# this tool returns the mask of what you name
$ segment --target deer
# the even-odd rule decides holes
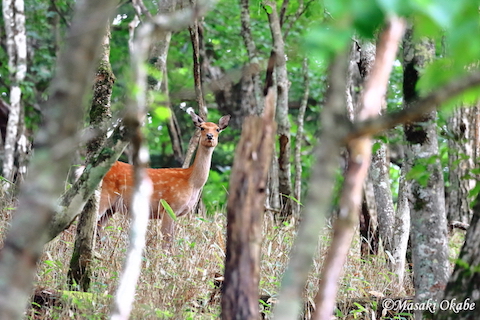
[[[174,220],[166,211],[160,201],[162,199],[167,202],[177,217],[183,216],[191,212],[197,203],[202,189],[208,179],[213,152],[218,143],[218,134],[228,126],[230,115],[226,115],[220,118],[218,125],[211,122],[206,122],[192,111],[191,116],[195,126],[200,129],[200,138],[193,164],[187,168],[164,168],[156,169],[148,168],[147,173],[153,184],[153,192],[150,203],[151,210],[149,219],[161,219],[161,231],[163,238],[163,248],[169,248],[174,238]],[[98,228],[99,234],[113,213],[119,211],[128,214],[128,209],[130,205],[133,186],[133,166],[117,160],[102,179],[98,215]]]

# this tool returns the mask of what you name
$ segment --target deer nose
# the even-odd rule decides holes
[[[212,133],[207,133],[206,136],[208,140],[213,140],[214,136]]]

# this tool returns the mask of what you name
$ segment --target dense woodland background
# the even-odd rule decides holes
[[[1,186],[0,319],[124,319],[121,308],[133,301],[131,319],[298,319],[331,319],[389,319],[398,318],[473,319],[480,317],[480,215],[477,161],[480,155],[479,90],[480,78],[479,6],[475,0],[445,1],[315,1],[311,0],[255,1],[251,0],[183,1],[3,0],[0,39],[0,145],[2,169]],[[135,295],[117,293],[129,244],[129,219],[114,217],[106,229],[106,240],[97,242],[94,234],[96,215],[94,190],[115,159],[134,160],[139,140],[150,150],[150,167],[188,167],[196,142],[188,108],[192,108],[206,120],[216,122],[225,113],[233,116],[214,152],[210,174],[195,212],[176,221],[177,236],[170,251],[163,248],[159,221],[150,221]],[[85,174],[75,181],[73,172],[78,165],[86,165]],[[437,307],[413,306],[437,300]]]

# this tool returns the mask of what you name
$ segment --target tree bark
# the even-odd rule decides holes
[[[162,105],[170,110],[170,116],[168,122],[168,129],[175,161],[180,165],[183,164],[184,156],[181,140],[181,133],[176,116],[172,109],[169,95],[167,63],[168,52],[170,45],[172,31],[165,31],[156,36],[156,40],[153,46],[150,58],[154,66],[161,73],[161,79],[156,79],[155,83],[151,88],[151,89],[161,93],[163,99],[160,105]],[[159,3],[159,12],[164,13],[169,13],[175,10],[176,6],[176,0],[172,0],[170,1],[164,1]]]
[[[232,171],[227,211],[227,242],[225,266],[225,278],[221,303],[222,307],[222,319],[260,319],[258,306],[259,296],[258,288],[260,276],[260,256],[262,239],[263,211],[268,170],[272,155],[275,132],[273,88],[264,100],[266,104],[263,117],[249,116],[244,123],[241,139],[236,151],[234,165]]]
[[[420,123],[406,124],[404,128],[407,145],[406,159],[407,171],[415,167],[424,170],[424,174],[410,181],[411,244],[412,248],[415,294],[415,302],[426,302],[430,299],[439,300],[449,276],[447,225],[445,206],[443,175],[438,158],[438,147],[436,127],[436,111],[426,114]],[[434,57],[435,47],[433,42],[425,39],[415,42],[412,36],[412,29],[409,29],[405,36],[404,45],[404,97],[406,109],[418,98],[416,87],[421,71]],[[416,310],[415,315],[416,319],[421,319],[422,310]]]
[[[170,98],[168,83],[168,79],[167,60],[170,44],[172,32],[170,31],[165,31],[158,35],[154,45],[151,56],[155,58],[156,62],[154,64],[156,68],[160,71],[162,77],[153,88],[153,89],[162,93],[165,100],[164,106],[170,109],[171,113],[168,124],[170,138],[175,159],[180,166],[184,160],[184,154],[181,142],[181,133],[176,116],[172,109]],[[166,1],[160,1],[158,5],[159,7],[159,13],[172,13],[176,8],[177,0],[170,0]]]
[[[449,148],[449,166],[450,170],[449,179],[449,186],[447,189],[447,218],[449,223],[456,221],[467,224],[471,222],[472,212],[470,205],[471,198],[469,193],[473,188],[475,184],[470,171],[474,168],[475,150],[475,129],[478,125],[475,115],[477,111],[475,107],[460,107],[455,109],[447,124],[448,128],[449,136],[448,144]]]
[[[305,112],[308,104],[309,88],[308,63],[308,59],[304,57],[303,64],[303,70],[302,70],[304,82],[304,92],[300,107],[298,116],[297,121],[297,131],[295,139],[296,140],[294,154],[295,177],[294,190],[294,197],[296,201],[295,206],[294,215],[297,220],[300,218],[301,204],[302,176],[301,149],[304,136],[304,122]]]
[[[97,70],[93,91],[94,91],[92,101],[90,112],[90,131],[95,131],[99,132],[87,143],[87,153],[86,164],[88,165],[97,152],[101,149],[107,138],[105,128],[112,116],[110,106],[112,90],[115,79],[111,69],[109,57],[110,53],[110,36],[109,27],[107,27],[107,32],[104,38],[102,47],[103,47],[99,66]],[[87,292],[89,288],[92,272],[91,265],[94,250],[98,208],[100,194],[98,188],[89,198],[81,213],[77,226],[77,232],[72,256],[68,272],[69,284],[82,291]]]
[[[395,220],[393,230],[393,236],[392,240],[393,244],[393,250],[392,254],[393,260],[392,268],[393,272],[397,277],[396,282],[401,291],[404,291],[404,280],[406,261],[406,256],[410,231],[410,209],[408,201],[408,192],[407,183],[405,180],[406,170],[406,166],[402,165],[399,185],[397,206],[395,214]]]
[[[370,168],[369,177],[373,185],[374,192],[376,203],[379,234],[384,250],[390,254],[395,250],[395,244],[393,241],[393,231],[395,227],[395,215],[391,190],[390,182],[389,163],[387,157],[387,148],[385,143],[377,139],[375,143],[379,148],[372,154],[372,162]]]
[[[10,94],[10,107],[8,120],[6,130],[6,134],[4,146],[3,177],[8,180],[3,186],[4,191],[11,185],[7,182],[14,182],[15,176],[17,169],[14,164],[16,148],[20,137],[20,133],[24,133],[23,127],[24,122],[21,118],[24,114],[21,100],[22,94],[20,86],[25,77],[27,69],[27,48],[25,22],[24,0],[3,0],[2,7],[6,37],[6,43],[8,58],[8,65],[10,72],[10,79],[11,83]]]
[[[464,244],[462,248],[454,270],[447,284],[442,301],[446,301],[458,303],[463,305],[462,310],[456,312],[452,309],[444,310],[440,310],[434,319],[439,320],[457,319],[462,320],[474,320],[480,318],[480,271],[478,266],[480,265],[480,194],[477,196],[476,203],[473,209],[474,213],[471,223],[466,235]]]
[[[200,58],[200,47],[202,46],[201,42],[200,31],[200,25],[197,18],[189,28],[193,51],[193,67],[194,83],[196,99],[199,112],[199,116],[205,121],[207,121],[207,110],[205,102],[204,97],[202,86],[202,70]],[[195,133],[191,138],[189,144],[182,167],[187,169],[190,165],[192,157],[193,159],[193,154],[198,144],[198,142],[200,137],[198,129]]]
[[[262,87],[260,78],[259,67],[259,61],[256,52],[256,48],[251,32],[250,15],[249,4],[249,0],[240,0],[241,12],[241,34],[243,38],[249,59],[249,61],[252,67],[251,77],[253,84],[253,88],[255,99],[254,114],[260,115],[263,111],[264,105],[263,100]]]
[[[378,228],[378,233],[382,241],[384,249],[390,253],[393,252],[393,245],[392,241],[394,222],[394,212],[392,195],[390,188],[389,165],[387,158],[385,143],[380,140],[375,141],[376,149],[372,156],[372,160],[369,171],[368,183],[372,185],[375,202],[376,212],[376,220]],[[364,82],[368,80],[373,65],[375,61],[375,44],[368,42],[362,42],[360,45],[359,73]],[[386,105],[385,97],[383,97],[381,113],[385,113]],[[371,247],[378,247],[378,244],[371,244]],[[367,226],[372,228],[375,226]]]
[[[271,8],[271,13],[268,14],[269,23],[273,42],[273,51],[276,57],[275,69],[277,92],[277,101],[276,120],[278,124],[277,134],[279,143],[278,166],[279,191],[281,202],[281,211],[277,218],[281,221],[288,220],[292,213],[293,203],[290,197],[292,194],[291,175],[290,162],[291,150],[290,127],[290,121],[288,115],[288,96],[289,84],[285,53],[283,36],[281,30],[280,20],[275,2],[270,2],[266,4]]]
[[[360,212],[359,223],[360,247],[360,253],[362,258],[368,258],[369,255],[377,255],[379,247],[379,235],[377,211],[377,205],[375,199],[374,188],[371,181],[366,180],[364,184],[364,191],[362,204]]]
[[[51,95],[44,107],[44,125],[39,132],[36,139],[36,151],[31,163],[28,176],[20,192],[18,208],[12,220],[11,227],[4,242],[4,246],[0,252],[0,319],[21,319],[30,293],[37,262],[48,239],[48,227],[58,204],[58,198],[64,188],[63,181],[70,167],[71,158],[76,148],[75,137],[78,127],[79,119],[83,119],[83,107],[82,102],[90,83],[108,19],[115,9],[116,1],[98,1],[87,0],[76,2],[76,9],[63,54],[59,58],[56,76],[51,85]]]

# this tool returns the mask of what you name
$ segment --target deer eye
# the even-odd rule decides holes
[[[218,128],[215,130],[218,132],[220,132],[220,129]]]
[[[200,130],[202,131],[206,130],[202,127],[200,127]]]

